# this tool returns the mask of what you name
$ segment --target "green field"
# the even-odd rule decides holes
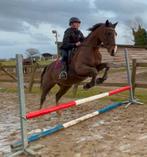
[[[65,97],[72,100],[73,99],[78,99],[87,97],[91,96],[112,90],[112,88],[110,87],[99,87],[97,86],[92,88],[88,90],[84,90],[81,85],[81,87],[79,87],[77,93],[75,97],[73,97],[73,93],[72,88],[67,92],[68,93],[63,96]],[[103,98],[104,100],[119,101],[127,100],[128,98],[128,96],[129,94],[127,90],[126,92],[120,93],[116,95],[110,96],[112,97],[107,97]],[[147,89],[145,89],[137,88],[136,91],[135,96],[139,99],[144,103],[147,104]],[[2,88],[1,87],[0,92],[12,93],[16,93],[17,92],[17,88],[13,88],[9,87],[10,88]],[[32,91],[33,94],[37,94],[40,98],[40,94],[41,92],[39,87],[34,87]],[[51,95],[55,95],[57,93],[58,89],[58,88],[56,85],[51,91]],[[27,90],[24,92],[28,93]],[[115,87],[115,89],[117,88],[119,87]]]

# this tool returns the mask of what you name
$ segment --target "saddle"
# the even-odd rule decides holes
[[[69,67],[71,63],[73,57],[75,53],[74,54],[75,50],[72,51],[69,51],[68,54],[68,61],[66,63],[62,63],[62,62],[59,58],[56,60],[55,69],[61,69],[61,71],[59,75],[59,79],[63,79],[66,80],[69,74],[73,73],[74,72],[71,68],[69,72]]]

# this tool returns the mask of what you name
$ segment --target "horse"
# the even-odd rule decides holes
[[[102,43],[105,48],[106,48],[108,52],[111,56],[115,56],[115,55],[117,51],[117,46],[115,42],[115,39],[117,34],[115,30],[117,23],[112,24],[112,23],[107,20],[105,23],[98,23],[89,28],[90,33],[89,34],[85,39],[81,45],[76,49],[69,65],[68,76],[69,77],[65,80],[59,79],[59,75],[61,71],[61,66],[58,66],[60,61],[56,60],[46,67],[44,69],[41,75],[41,87],[42,91],[40,101],[40,109],[41,109],[46,98],[46,96],[53,87],[57,84],[60,88],[58,92],[56,94],[56,105],[58,105],[60,98],[70,89],[73,84],[75,84],[79,83],[84,80],[88,77],[92,77],[91,78],[90,82],[89,82],[83,86],[84,89],[88,89],[94,86],[95,85],[102,83],[107,79],[107,74],[110,67],[109,67],[108,63],[101,63],[102,59],[102,54],[98,51]],[[97,78],[97,73],[102,70],[105,69],[103,76],[101,78]]]

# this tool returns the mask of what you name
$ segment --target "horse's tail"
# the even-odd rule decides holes
[[[43,77],[46,71],[48,66],[45,66],[45,67],[42,72],[41,74],[40,87],[41,89],[42,85]]]

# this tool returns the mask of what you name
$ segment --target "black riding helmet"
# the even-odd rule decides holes
[[[81,23],[80,19],[76,17],[71,17],[69,21],[69,25],[70,25],[75,22]]]

